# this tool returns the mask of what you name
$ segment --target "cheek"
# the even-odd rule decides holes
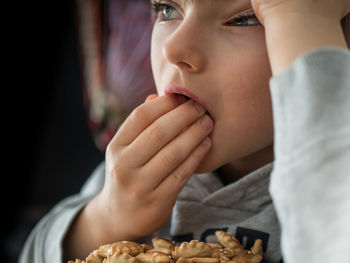
[[[170,73],[168,64],[163,54],[163,48],[166,42],[178,25],[178,23],[157,24],[156,21],[152,32],[151,47],[151,63],[154,80],[157,89],[158,95],[164,95],[164,90],[162,90],[166,83],[165,83],[168,79]]]
[[[226,52],[226,56],[221,55],[221,66],[224,70],[220,73],[218,87],[221,87],[220,95],[216,98],[220,103],[218,107],[218,119],[216,129],[213,134],[214,145],[217,156],[221,156],[222,161],[230,161],[231,158],[238,158],[247,155],[264,147],[271,143],[273,137],[272,110],[269,88],[269,80],[272,74],[269,63],[266,48],[263,40],[242,43],[232,42],[236,45]],[[227,53],[231,54],[229,57]]]
[[[154,80],[157,90],[158,94],[162,95],[163,91],[159,90],[160,84],[160,79],[162,75],[161,68],[162,70],[162,46],[163,40],[157,30],[153,30],[152,36],[151,47],[151,64]]]
[[[234,74],[227,74],[228,81],[227,85],[231,82],[230,89],[227,89],[224,95],[227,99],[224,99],[223,109],[231,109],[229,110],[225,110],[225,115],[231,113],[233,117],[229,119],[233,122],[229,125],[238,125],[243,134],[252,129],[264,129],[266,123],[268,123],[272,116],[270,95],[269,88],[269,80],[272,75],[268,59],[266,49],[252,45],[252,48],[247,49],[247,51],[241,50],[235,58]]]
[[[230,49],[225,52],[227,54],[222,54],[222,59],[223,63],[222,68],[226,69],[225,72],[226,85],[230,85],[231,88],[225,90],[229,93],[225,95],[247,106],[249,104],[258,104],[270,96],[268,88],[269,80],[272,75],[265,43],[264,34],[263,30],[257,29],[252,31],[250,36],[240,37],[239,36],[229,42],[231,44]]]

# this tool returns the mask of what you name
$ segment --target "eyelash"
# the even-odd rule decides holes
[[[245,27],[256,26],[261,25],[259,21],[255,15],[254,12],[248,12],[250,13],[240,14],[236,15],[234,18],[229,21],[230,22],[225,23],[225,25],[230,26],[234,26],[236,25],[234,25],[230,25],[234,22],[238,22],[239,20],[246,19],[255,19],[255,23],[257,24],[250,25],[252,24],[244,25],[245,26],[241,25],[242,26],[237,25],[236,26],[237,27],[242,27],[247,26]]]
[[[168,6],[168,5],[161,3],[157,3],[159,2],[152,1],[151,4],[152,11],[156,13],[161,12],[164,7]]]
[[[242,27],[251,26],[256,26],[261,25],[254,13],[255,12],[248,12],[250,13],[240,14],[236,15],[236,16],[224,25],[228,26]],[[162,12],[165,8],[177,9],[169,5],[164,3],[160,3],[152,0],[151,7],[154,13],[158,18],[160,14],[158,13]],[[248,18],[252,18],[256,20],[256,24],[252,25],[233,25],[233,23],[243,19],[250,19]],[[162,18],[161,21],[167,21],[172,19],[166,19]]]
[[[160,12],[161,12],[165,9],[163,8],[170,8],[175,9],[175,8],[167,4],[161,3],[155,2],[157,1],[152,1],[151,4],[151,8],[154,14],[158,17]]]

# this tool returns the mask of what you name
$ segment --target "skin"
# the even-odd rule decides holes
[[[272,122],[272,111],[268,83],[271,73],[266,49],[263,26],[242,27],[224,26],[235,14],[249,9],[249,1],[239,1],[222,0],[218,3],[211,1],[198,1],[182,6],[173,4],[178,10],[174,16],[180,18],[167,21],[156,20],[153,32],[152,43],[152,69],[158,93],[162,96],[168,83],[185,88],[195,95],[210,113],[215,120],[215,128],[210,136],[213,145],[210,150],[197,168],[196,172],[208,172],[230,163],[233,168],[237,162],[245,158],[245,166],[249,168],[252,159],[263,165],[258,159],[268,153],[270,157],[268,161],[272,160],[273,127]]]
[[[322,0],[314,1],[310,0],[306,1],[298,0],[252,0],[252,5],[259,19],[264,25],[268,51],[271,67],[274,75],[279,74],[292,64],[295,59],[302,54],[321,47],[332,46],[348,49],[349,43],[347,43],[341,27],[340,20],[350,13],[350,2],[346,0],[340,0],[334,1]]]
[[[185,1],[186,5],[172,2],[181,15],[177,19],[155,23],[152,41],[152,68],[159,95],[163,95],[167,84],[171,83],[188,89],[199,98],[201,105],[177,95],[153,96],[132,112],[108,146],[106,153],[106,178],[103,190],[84,207],[73,223],[64,242],[65,258],[85,258],[88,253],[102,244],[123,240],[133,240],[152,233],[159,229],[168,219],[178,194],[194,172],[211,171],[220,167],[221,174],[226,182],[231,182],[272,160],[273,134],[271,104],[268,84],[269,76],[282,72],[299,56],[305,52],[324,46],[347,47],[340,26],[340,20],[350,9],[348,1],[344,0],[333,1],[323,0],[316,1],[296,0],[252,0],[252,6],[264,27],[233,28],[222,25],[239,12],[250,8],[250,1],[215,0]],[[323,31],[317,30],[323,24]],[[290,39],[291,31],[295,40]]]

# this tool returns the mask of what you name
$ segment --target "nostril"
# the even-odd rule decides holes
[[[180,61],[182,62],[178,62],[177,65],[180,69],[189,70],[187,71],[191,71],[195,68],[192,66],[190,66],[192,65],[186,62]]]

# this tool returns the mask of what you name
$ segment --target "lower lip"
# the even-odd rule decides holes
[[[197,101],[198,99],[198,97],[192,93],[185,89],[181,87],[175,86],[171,84],[168,84],[165,89],[165,94],[175,94],[184,95],[192,99]]]
[[[195,101],[204,107],[215,123],[215,121],[214,117],[208,110],[208,109],[205,104],[204,104],[200,102],[198,97],[186,89],[170,84],[168,84],[165,88],[165,94],[177,94],[186,96]]]

